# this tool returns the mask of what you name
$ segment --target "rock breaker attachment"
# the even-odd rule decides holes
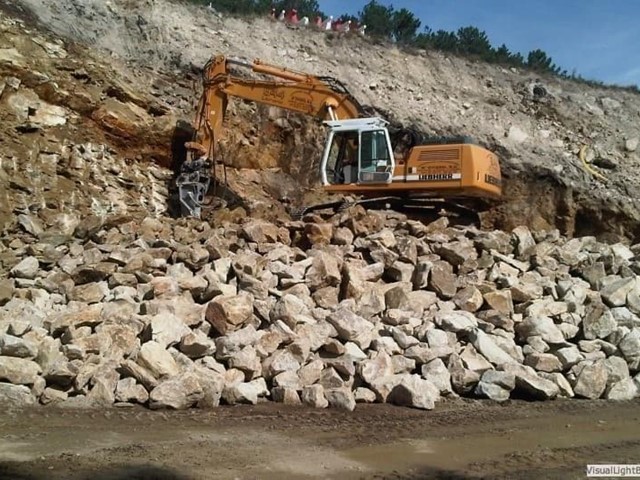
[[[176,180],[176,185],[179,191],[179,198],[181,213],[182,216],[189,216],[197,218],[201,218],[202,207],[211,182],[210,169],[211,165],[210,162],[201,160],[192,160],[184,163],[180,173]]]

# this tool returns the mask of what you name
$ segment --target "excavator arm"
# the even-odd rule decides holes
[[[213,165],[214,173],[217,160],[218,143],[222,137],[223,125],[229,96],[273,106],[315,117],[321,120],[341,120],[358,118],[364,116],[364,109],[339,80],[329,77],[320,77],[264,63],[257,59],[252,62],[219,56],[215,56],[206,64],[202,74],[203,90],[199,103],[195,123],[195,138],[186,144],[189,155],[177,180],[183,213],[192,216],[200,216],[200,208],[209,185],[210,177],[207,171]],[[249,78],[231,72],[231,67],[240,67],[264,76],[264,79]]]
[[[232,97],[272,106],[315,117],[321,120],[332,120],[357,118],[363,115],[363,108],[340,81],[329,77],[319,77],[267,64],[257,60],[251,63],[246,61],[217,56],[208,61],[203,73],[203,93],[200,100],[196,120],[197,140],[189,144],[189,148],[206,153],[210,159],[214,160],[216,143],[221,137],[228,99]],[[267,79],[254,79],[232,74],[230,70],[231,66],[242,67],[271,78]]]

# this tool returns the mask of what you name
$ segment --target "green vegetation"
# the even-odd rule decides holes
[[[529,52],[525,58],[521,53],[513,52],[504,44],[496,48],[491,43],[486,33],[473,26],[462,27],[456,32],[440,30],[434,32],[427,26],[420,33],[421,21],[410,11],[405,8],[397,10],[391,5],[387,6],[376,0],[372,0],[355,16],[347,14],[335,18],[353,21],[360,25],[367,25],[367,35],[381,40],[390,41],[407,48],[415,48],[429,50],[437,50],[484,61],[503,65],[529,69],[536,72],[552,74],[597,86],[606,86],[603,82],[587,80],[575,72],[570,73],[555,64],[550,56],[542,50],[536,49]],[[297,9],[299,18],[306,16],[312,21],[319,15],[323,18],[329,16],[320,10],[318,2],[313,0],[186,0],[192,3],[207,5],[211,3],[214,8],[220,11],[238,15],[266,15],[274,8],[278,14],[283,10]],[[625,88],[631,91],[638,91],[638,86],[630,86]]]

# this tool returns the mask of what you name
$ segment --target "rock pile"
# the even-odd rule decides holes
[[[281,403],[353,409],[358,402],[386,402],[431,410],[440,398],[459,395],[504,400],[516,397],[551,399],[559,396],[627,400],[639,395],[640,347],[640,246],[605,245],[590,237],[565,240],[557,231],[533,233],[521,226],[510,233],[481,231],[471,227],[450,227],[446,217],[427,225],[394,213],[369,212],[356,207],[330,218],[310,214],[301,221],[276,224],[254,219],[217,228],[200,222],[92,217],[80,220],[72,236],[25,233],[2,241],[0,279],[0,402],[58,404],[77,407],[143,404],[153,408],[213,407],[220,404],[255,403],[268,398]]]

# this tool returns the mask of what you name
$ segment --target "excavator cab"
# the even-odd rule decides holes
[[[395,164],[392,147],[387,127],[387,122],[379,117],[328,121],[324,122],[330,128],[321,164],[321,177],[324,186],[358,184],[388,184],[392,183]]]

